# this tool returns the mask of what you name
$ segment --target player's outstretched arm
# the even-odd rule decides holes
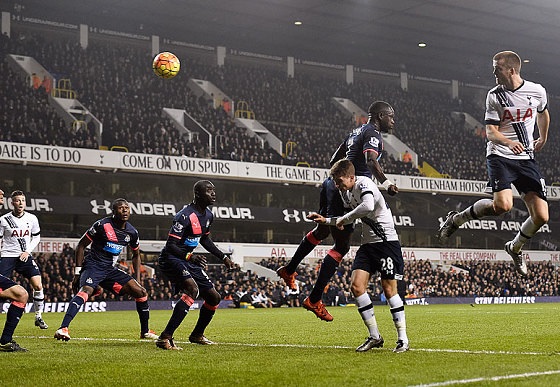
[[[376,157],[378,153],[371,151],[366,153],[366,163],[369,169],[372,174],[385,188],[390,196],[396,195],[399,191],[397,186],[386,177]]]
[[[308,213],[307,218],[319,224],[325,224],[326,222],[326,218],[323,216],[315,212],[313,212],[309,214]]]
[[[219,249],[208,235],[203,235],[200,240],[200,243],[208,252],[221,259],[225,265],[229,269],[234,269],[235,265],[228,254],[226,254]]]

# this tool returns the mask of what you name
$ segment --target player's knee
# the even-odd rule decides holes
[[[497,201],[495,200],[493,205],[496,215],[501,215],[508,212],[512,209],[513,205],[511,202],[507,201]]]
[[[396,280],[393,284],[392,280],[391,282],[382,282],[382,286],[385,297],[388,299],[398,294],[396,283]]]
[[[337,241],[336,240],[333,250],[337,251],[341,256],[342,257],[343,257],[349,252],[350,248],[350,244],[348,243],[340,243]]]
[[[132,296],[135,298],[143,298],[147,297],[147,292],[143,287],[139,286],[135,288],[134,287],[132,294],[133,292]]]
[[[320,241],[326,239],[330,234],[330,230],[329,226],[322,225],[318,225],[312,232],[314,238]]]
[[[205,296],[204,298],[205,302],[212,306],[215,306],[219,304],[221,299],[221,298],[218,292],[214,290],[213,292],[211,291],[204,295]]]
[[[539,228],[548,223],[549,219],[549,217],[548,213],[544,214],[536,213],[538,214],[533,215],[532,218],[533,223]]]
[[[361,284],[356,283],[352,283],[351,286],[351,291],[354,297],[358,297],[366,292],[366,291],[365,287]]]
[[[27,303],[28,299],[28,293],[26,289],[19,285],[15,285],[17,286],[12,287],[14,296],[13,297],[13,301],[15,301],[21,303]]]
[[[191,279],[184,282],[184,293],[193,299],[193,300],[197,298],[199,293],[199,289],[194,280]]]

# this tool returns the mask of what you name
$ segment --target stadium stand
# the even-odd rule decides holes
[[[331,151],[354,125],[353,119],[335,108],[331,101],[333,95],[351,99],[365,109],[373,99],[383,99],[392,103],[396,111],[396,135],[420,156],[420,162],[426,161],[441,173],[458,179],[486,180],[484,156],[485,139],[479,132],[466,128],[463,121],[451,118],[451,111],[465,111],[482,122],[483,111],[473,101],[453,100],[444,92],[425,89],[404,91],[397,85],[361,80],[349,85],[344,81],[302,72],[289,79],[283,71],[265,66],[233,63],[220,67],[206,64],[193,57],[185,58],[184,71],[177,76],[177,82],[158,79],[143,65],[151,60],[146,50],[116,41],[91,42],[86,51],[76,42],[60,39],[49,40],[45,37],[30,33],[2,37],[1,52],[33,56],[59,78],[68,78],[79,99],[104,125],[102,144],[97,144],[92,128],[83,128],[77,131],[67,128],[48,105],[44,88],[33,89],[26,80],[13,76],[3,77],[2,99],[4,106],[10,106],[1,117],[5,128],[0,135],[3,140],[90,148],[122,146],[132,152],[149,153],[270,163],[295,164],[327,167]],[[228,114],[221,108],[214,109],[208,102],[195,96],[185,87],[187,76],[210,80],[234,99],[246,101],[259,120],[288,146],[283,157],[236,128]],[[215,136],[214,150],[199,142],[190,142],[174,128],[172,123],[160,115],[162,107],[183,108]],[[550,182],[560,182],[553,151],[560,141],[552,135],[546,148],[538,157],[544,173]],[[410,168],[395,157],[386,157],[381,161],[386,173],[420,175],[418,168]],[[108,63],[126,67],[126,72],[116,72]],[[551,98],[551,112],[558,108],[558,100]],[[2,71],[14,76],[4,63]]]

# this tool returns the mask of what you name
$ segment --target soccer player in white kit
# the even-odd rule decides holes
[[[318,223],[335,226],[340,229],[358,219],[362,220],[362,232],[361,245],[356,254],[352,268],[351,289],[356,301],[359,312],[368,330],[369,334],[364,343],[355,349],[358,353],[383,346],[384,340],[378,330],[373,304],[367,292],[369,282],[372,275],[379,271],[381,278],[381,286],[388,302],[398,337],[394,352],[399,353],[406,352],[409,348],[409,343],[406,331],[406,322],[403,301],[397,292],[397,280],[402,280],[404,272],[404,262],[398,235],[395,229],[392,213],[376,185],[368,176],[356,176],[353,163],[347,159],[343,159],[336,162],[330,170],[335,184],[339,190],[345,207],[353,209],[343,216],[328,218],[316,213],[312,213],[307,216]]]
[[[42,329],[49,328],[42,318],[42,313],[44,305],[44,295],[40,270],[35,260],[31,254],[38,245],[40,241],[40,228],[38,220],[36,216],[25,211],[26,201],[25,194],[19,190],[11,192],[12,211],[0,217],[0,241],[3,243],[0,251],[0,273],[10,279],[14,270],[28,279],[33,290],[33,301],[35,312],[35,325]]]
[[[464,223],[472,219],[477,219],[488,216],[496,216],[510,211],[513,206],[513,195],[511,183],[517,188],[529,212],[529,217],[525,220],[516,236],[505,244],[505,250],[513,259],[515,268],[520,275],[525,277],[527,273],[526,261],[521,252],[523,246],[542,226],[548,222],[549,216],[545,182],[535,161],[534,154],[542,149],[547,140],[550,118],[547,106],[547,95],[543,86],[523,79],[520,75],[521,58],[514,51],[503,51],[496,54],[493,59],[493,67],[497,85],[487,93],[485,119],[487,138],[487,167],[489,174],[489,181],[487,191],[493,191],[493,199],[480,199],[462,212],[450,211],[438,232],[438,237],[442,243]],[[535,141],[533,137],[535,122],[538,127],[539,136]]]

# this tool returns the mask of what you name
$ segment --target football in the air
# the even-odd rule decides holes
[[[160,77],[167,79],[175,77],[178,73],[180,69],[180,62],[177,56],[170,52],[161,52],[154,57],[153,64],[153,69],[154,73]]]

